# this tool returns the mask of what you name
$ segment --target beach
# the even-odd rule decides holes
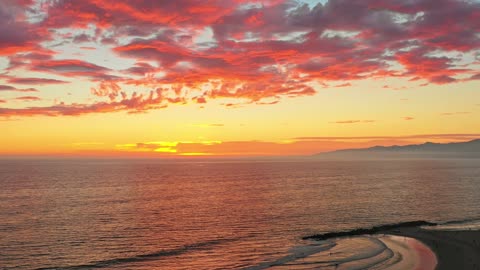
[[[340,261],[335,258],[329,258],[330,262],[340,263],[340,269],[360,269],[440,269],[480,269],[480,228],[478,220],[469,220],[439,224],[423,221],[416,221],[376,226],[369,228],[362,228],[349,231],[332,232],[308,236],[304,238],[322,242],[332,242],[338,245],[348,242],[357,249],[348,261]],[[371,253],[367,256],[357,257],[366,249],[370,249],[366,246],[359,246],[356,239],[368,239],[372,242],[379,240],[385,245],[381,253],[370,248]],[[318,255],[308,256],[318,264]]]
[[[384,232],[393,235],[415,238],[425,244],[434,251],[437,257],[437,265],[436,269],[440,270],[455,269],[480,269],[480,231],[476,230],[435,230],[418,227],[407,227]]]

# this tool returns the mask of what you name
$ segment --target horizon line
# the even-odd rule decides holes
[[[296,153],[287,153],[283,154],[275,153],[260,152],[252,154],[242,153],[220,153],[198,152],[183,152],[178,153],[174,152],[169,153],[150,151],[143,151],[101,150],[94,150],[62,152],[24,153],[0,153],[0,159],[56,159],[60,158],[75,159],[154,159],[171,160],[228,159],[296,159],[307,158],[317,154],[356,149],[367,149],[378,146],[390,147],[393,146],[419,145],[432,142],[429,140],[425,140],[418,142],[414,142],[402,144],[395,143],[384,145],[378,144],[361,147],[351,147],[323,150],[311,150],[311,153],[300,154]],[[300,140],[287,143],[275,143],[278,145],[291,145],[301,143],[310,143],[313,138],[319,140],[328,138],[334,142],[338,142],[338,140],[360,140],[371,139],[371,141],[366,141],[372,143],[377,142],[373,139],[410,139],[433,138],[437,139],[446,138],[452,139],[446,142],[433,142],[439,144],[449,144],[476,141],[480,139],[480,134],[424,134],[422,135],[390,136],[372,136],[340,137],[299,137]],[[253,141],[240,141],[243,143],[271,143],[273,142]],[[233,142],[224,142],[228,144]],[[140,142],[135,145],[140,145]]]

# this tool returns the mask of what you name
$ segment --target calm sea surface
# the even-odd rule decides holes
[[[252,267],[287,256],[295,249],[308,244],[302,237],[312,234],[414,220],[425,220],[439,222],[480,217],[480,160],[387,161],[351,161],[327,162],[323,161],[279,162],[260,161],[222,162],[165,162],[150,160],[0,160],[0,269],[88,269],[92,268],[113,269],[227,269]]]

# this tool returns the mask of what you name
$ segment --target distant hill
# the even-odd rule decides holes
[[[422,144],[399,146],[376,146],[368,148],[356,149],[347,149],[330,152],[315,154],[314,157],[321,158],[328,158],[341,159],[345,158],[366,159],[402,158],[480,158],[480,139],[476,139],[468,142],[448,143],[437,143],[427,142]]]

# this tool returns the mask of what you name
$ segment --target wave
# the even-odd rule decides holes
[[[141,262],[160,259],[161,257],[175,256],[194,251],[208,249],[214,246],[229,242],[240,240],[242,238],[239,237],[235,238],[227,238],[215,239],[186,245],[178,248],[167,250],[163,250],[156,252],[144,254],[137,255],[129,257],[110,259],[98,261],[80,265],[47,267],[37,268],[35,270],[66,270],[87,269],[91,269],[104,268],[109,267],[115,265],[129,263]]]
[[[292,250],[290,255],[281,258],[273,261],[262,263],[252,267],[244,268],[244,270],[260,270],[278,267],[278,269],[318,269],[361,270],[398,269],[434,269],[436,262],[436,257],[427,247],[416,239],[391,235],[377,235],[375,236],[361,236],[349,238],[340,238],[318,242],[317,246],[308,246]],[[425,265],[425,268],[419,268],[420,265]]]
[[[403,222],[399,223],[376,226],[368,228],[360,228],[352,230],[346,231],[335,232],[331,232],[323,234],[317,234],[303,237],[304,240],[310,239],[315,240],[326,240],[332,238],[352,236],[367,235],[375,234],[381,232],[391,230],[408,227],[431,226],[437,225],[437,223],[430,222],[424,221],[411,221],[409,222]]]
[[[329,250],[338,244],[331,242],[326,242],[319,244],[314,244],[307,246],[298,247],[294,250],[288,255],[278,259],[271,261],[264,262],[254,266],[243,268],[243,270],[258,270],[267,269],[276,266],[280,266],[285,265],[290,263],[307,257],[320,252]]]

